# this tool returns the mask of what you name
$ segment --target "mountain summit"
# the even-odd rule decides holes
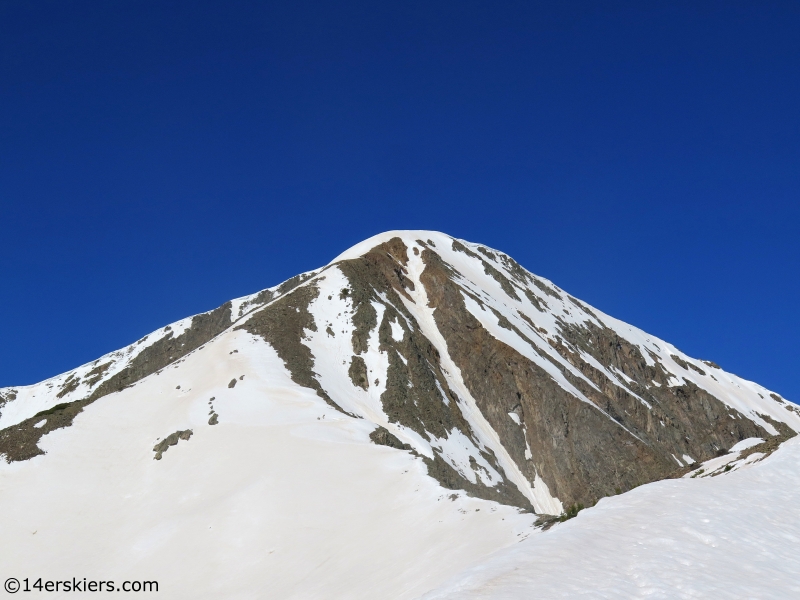
[[[29,529],[48,521],[52,535],[68,536],[70,527],[54,525],[65,505],[85,508],[87,489],[102,490],[109,502],[95,503],[99,520],[131,544],[129,551],[155,563],[160,551],[187,551],[219,527],[216,540],[232,557],[253,552],[254,565],[270,560],[267,545],[304,547],[299,538],[265,541],[267,523],[283,532],[271,510],[292,522],[321,518],[347,521],[347,529],[396,519],[400,539],[405,510],[419,511],[413,521],[443,524],[486,506],[478,528],[503,523],[481,552],[500,546],[532,524],[530,515],[557,515],[656,480],[702,474],[701,463],[739,456],[743,440],[753,458],[762,458],[800,430],[800,410],[778,395],[727,372],[712,362],[690,358],[672,345],[590,307],[547,280],[530,273],[502,252],[430,231],[392,231],[367,239],[322,268],[156,331],[124,349],[34,386],[0,389],[0,473],[7,483],[0,509],[20,516]],[[301,527],[293,533],[324,552],[330,548]],[[87,548],[83,561],[107,564],[106,556]],[[363,543],[354,555],[368,561],[375,547]],[[65,504],[53,508],[41,496],[56,492]],[[17,542],[34,552],[29,531]],[[373,501],[385,504],[372,522]],[[465,564],[455,551],[451,571]],[[121,552],[111,572],[131,557]]]

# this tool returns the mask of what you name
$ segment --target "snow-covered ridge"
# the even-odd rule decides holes
[[[173,322],[141,338],[135,342],[118,350],[106,354],[95,360],[68,371],[32,385],[0,388],[0,430],[16,424],[60,404],[65,404],[86,398],[101,385],[128,367],[137,356],[157,342],[169,338],[178,339],[191,327],[196,317],[213,312],[209,311]],[[267,299],[276,294],[285,282],[256,293],[231,300],[231,312],[230,325],[268,303]],[[299,277],[311,277],[313,273],[303,273]],[[1,403],[3,398],[10,398],[5,404]]]
[[[4,388],[0,388],[0,395],[12,392],[16,398],[0,408],[0,429],[16,424],[42,411],[49,409],[58,404],[72,402],[86,397],[108,379],[123,370],[140,353],[158,341],[168,337],[179,337],[186,329],[190,327],[194,317],[189,317],[166,326],[147,335],[122,349],[111,352],[91,362],[36,384]]]

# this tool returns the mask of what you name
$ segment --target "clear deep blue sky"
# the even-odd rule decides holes
[[[351,245],[385,229],[430,228],[504,250],[528,268],[602,310],[666,339],[691,355],[716,361],[727,369],[800,401],[797,340],[800,335],[800,5],[797,1],[547,2],[302,2],[37,1],[3,0],[0,11],[0,386],[30,384],[96,358],[168,323],[322,265]]]

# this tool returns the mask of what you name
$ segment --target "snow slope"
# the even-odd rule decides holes
[[[102,398],[77,417],[73,426],[50,433],[44,443],[47,454],[22,463],[0,463],[0,561],[5,577],[67,579],[77,576],[106,580],[157,580],[163,598],[414,598],[480,558],[529,534],[534,517],[509,507],[441,489],[410,454],[370,444],[368,436],[374,425],[341,415],[308,390],[291,382],[279,357],[264,341],[238,330],[217,338],[178,364],[123,391]],[[160,461],[153,460],[152,445],[170,433],[191,428],[194,436],[169,448]],[[219,425],[208,425],[210,406],[219,414]]]
[[[564,523],[499,552],[478,566],[466,571],[437,590],[423,596],[424,600],[505,600],[565,598],[675,599],[706,598],[733,599],[753,598],[788,599],[800,596],[800,439],[791,439],[766,461],[750,465],[725,476],[702,479],[667,480],[646,485],[622,495],[601,500],[597,506]]]

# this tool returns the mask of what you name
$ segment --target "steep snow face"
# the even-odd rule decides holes
[[[800,535],[800,440],[790,440],[767,461],[743,467],[724,477],[660,481],[619,496],[604,499],[594,508],[581,512],[578,517],[501,551],[475,567],[460,574],[439,589],[423,596],[424,600],[450,600],[590,597],[607,598],[800,598],[800,557],[796,550]]]
[[[306,330],[303,342],[311,351],[314,361],[314,371],[322,387],[344,411],[389,430],[404,443],[408,443],[417,453],[433,458],[431,442],[412,430],[398,423],[391,423],[383,408],[381,397],[386,390],[389,364],[388,351],[381,349],[378,337],[378,324],[382,322],[386,308],[383,304],[376,302],[370,303],[376,314],[376,326],[368,332],[366,353],[358,355],[363,359],[365,367],[365,381],[358,386],[349,372],[354,354],[352,339],[355,329],[353,318],[355,310],[351,297],[341,294],[351,284],[338,268],[334,267],[325,270],[324,275],[312,281],[320,289],[317,297],[308,307],[316,323],[316,331]],[[403,330],[402,325],[393,320],[392,331]]]

